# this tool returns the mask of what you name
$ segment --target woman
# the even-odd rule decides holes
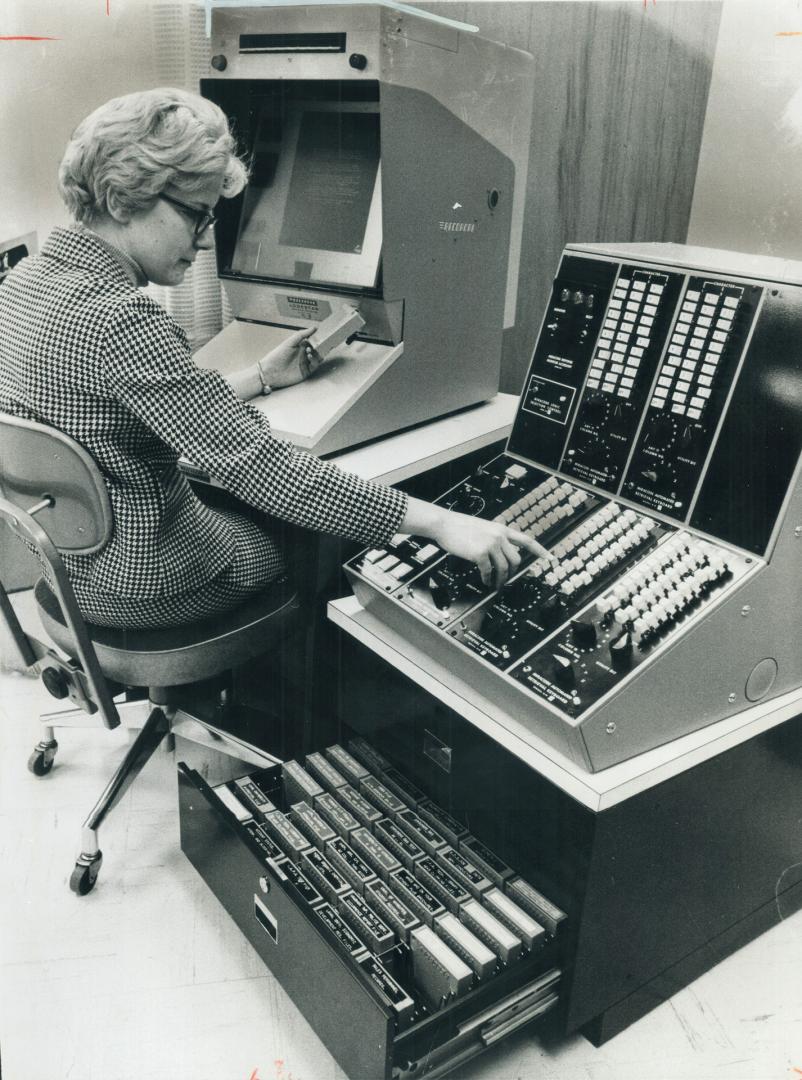
[[[453,554],[475,561],[486,581],[502,582],[520,562],[520,548],[542,555],[539,544],[509,527],[450,512],[346,473],[273,437],[265,417],[241,401],[219,373],[194,366],[185,332],[139,287],[147,283],[178,285],[200,251],[213,247],[214,209],[220,198],[239,194],[248,179],[221,109],[201,97],[172,89],[158,89],[117,98],[100,107],[78,126],[67,148],[59,173],[61,194],[77,224],[54,230],[39,255],[20,262],[0,288],[0,410],[55,426],[82,444],[99,466],[108,487],[115,526],[108,544],[94,556],[64,556],[80,608],[91,623],[134,628],[181,624],[229,610],[284,572],[281,552],[266,530],[238,513],[211,509],[195,495],[176,464],[182,454],[211,474],[234,496],[260,511],[301,526],[378,546],[400,531],[428,537]],[[274,389],[300,381],[319,361],[301,330],[261,362],[261,377]]]

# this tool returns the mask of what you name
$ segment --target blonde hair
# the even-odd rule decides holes
[[[222,195],[231,198],[241,191],[249,178],[246,165],[239,157],[225,115],[217,105],[195,94],[172,88],[158,88],[114,98],[95,110],[78,125],[66,149],[59,171],[59,188],[64,201],[76,220],[87,224],[114,208],[132,213],[148,209],[159,194],[170,186],[190,198],[216,176],[223,178]]]

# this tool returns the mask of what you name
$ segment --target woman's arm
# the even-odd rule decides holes
[[[547,549],[530,537],[499,522],[489,521],[449,510],[414,498],[409,498],[406,513],[402,521],[401,531],[429,537],[450,553],[476,563],[484,583],[498,587],[517,569],[521,561],[521,548],[535,556],[554,558]]]
[[[451,553],[476,563],[485,581],[501,584],[519,564],[521,547],[535,555],[548,554],[535,540],[498,522],[488,522],[415,499],[395,489],[358,478],[273,436],[264,417],[237,399],[228,383],[216,371],[198,368],[192,361],[185,336],[167,314],[146,297],[139,297],[118,314],[106,340],[105,368],[110,391],[175,451],[207,471],[238,498],[273,515],[305,527],[343,536],[362,543],[386,543],[398,530],[426,536]]]

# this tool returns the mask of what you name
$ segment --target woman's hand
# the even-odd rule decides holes
[[[402,531],[427,536],[450,553],[475,563],[485,584],[498,588],[518,569],[522,559],[522,552],[556,561],[549,551],[535,540],[523,533],[499,522],[489,521],[452,511],[415,499],[410,499],[407,513],[401,525]]]
[[[264,387],[273,390],[293,385],[309,377],[322,364],[322,359],[307,339],[314,331],[316,327],[309,327],[293,333],[279,345],[264,356],[258,363],[261,378]]]

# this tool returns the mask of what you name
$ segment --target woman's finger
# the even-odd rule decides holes
[[[286,338],[284,343],[289,346],[297,346],[310,337],[317,327],[313,326],[310,326],[301,329],[294,332]]]
[[[482,582],[488,586],[492,585],[494,569],[489,556],[486,555],[477,560],[477,566],[479,570]]]
[[[532,554],[538,557],[544,557],[552,561],[557,561],[557,557],[552,554],[549,550],[537,541],[525,534],[513,529],[507,529],[507,536],[511,541],[519,547],[524,548]]]
[[[493,568],[493,578],[492,583],[496,588],[500,588],[506,581],[509,576],[510,570],[510,566],[501,546],[495,546],[490,553],[490,558]]]
[[[510,572],[514,572],[520,565],[522,557],[519,549],[509,538],[505,537],[502,541],[502,550],[510,568]]]

